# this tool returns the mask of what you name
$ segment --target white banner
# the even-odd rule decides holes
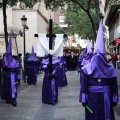
[[[49,54],[57,56],[63,56],[63,34],[56,34],[55,41],[55,43],[54,50],[49,50],[49,38],[45,36],[47,35],[45,34],[39,34],[39,37],[37,47],[37,56],[42,57],[46,56],[45,55],[45,54]]]

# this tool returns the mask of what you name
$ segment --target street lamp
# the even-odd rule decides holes
[[[25,55],[25,51],[26,53],[25,46],[25,31],[27,20],[27,19],[24,14],[23,17],[21,19],[22,24],[23,28],[24,38],[24,57]]]
[[[26,64],[27,60],[25,54],[26,53],[25,46],[25,31],[27,24],[26,26],[27,20],[27,19],[24,14],[23,17],[21,19],[22,24],[23,28],[24,38],[24,74],[23,75],[24,79],[23,77],[25,84],[26,82],[26,78],[27,70],[26,66],[27,62]]]

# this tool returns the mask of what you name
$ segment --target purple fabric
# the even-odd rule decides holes
[[[52,94],[52,101],[55,101],[56,97],[57,93],[56,95],[55,83],[55,79],[54,78],[51,80],[51,84]]]
[[[35,55],[34,51],[34,47],[32,45],[32,51],[27,61],[38,61],[37,57]]]
[[[11,82],[11,86],[12,98],[16,98],[17,89],[16,88],[16,83],[14,73],[12,74],[11,72],[11,80],[10,78]]]
[[[34,84],[35,85],[37,81],[38,71],[39,65],[39,61],[28,61],[28,74],[27,83],[30,84]]]
[[[3,61],[2,65],[5,67],[12,68],[18,68],[18,65],[16,61],[12,56],[11,54],[7,53],[5,53],[3,57]]]
[[[113,101],[111,102],[118,102],[119,98],[118,94],[113,94]]]
[[[15,83],[17,82],[17,67],[16,69],[4,70],[3,78],[2,87],[1,99],[8,101],[11,101],[13,97],[16,98],[17,98],[17,87]],[[13,85],[13,89],[12,87]]]
[[[82,62],[83,58],[83,56],[86,54],[87,50],[87,46],[82,52],[80,55],[79,59],[77,60],[80,62]]]
[[[103,54],[98,53],[94,54],[91,60],[91,62],[82,67],[83,72],[87,75],[94,78],[107,78],[116,77],[117,75],[117,74],[115,70],[113,65],[107,61],[107,60],[104,55],[104,54]]]
[[[9,41],[7,48],[6,53],[8,53],[12,54],[12,34],[10,34]]]
[[[55,75],[57,71],[56,70],[55,68],[52,73],[54,75]]]
[[[81,65],[83,66],[89,63],[90,63],[91,59],[93,55],[90,45],[90,43],[88,39],[87,41],[87,54],[85,54],[83,55],[83,59]]]
[[[102,21],[101,19],[100,23],[97,35],[96,42],[94,50],[94,53],[105,53],[105,48],[104,41],[104,37],[103,28]]]
[[[63,56],[61,57],[56,58],[60,61],[58,62],[61,62],[62,64],[66,64],[66,61],[64,57]]]
[[[91,62],[91,61],[93,54],[94,53],[89,53],[85,55],[84,56],[83,60],[81,64],[83,66]]]
[[[81,64],[83,60],[84,56],[87,51],[87,46],[82,52],[79,57],[78,62],[78,69],[77,67],[78,71],[82,72],[81,71],[82,64],[81,66]]]
[[[44,70],[45,74],[43,79],[42,94],[42,102],[46,104],[51,104],[53,102],[57,103],[58,99],[58,89],[57,78],[56,77],[52,78],[50,81],[49,76],[49,68],[46,67],[48,66],[43,64],[42,69]],[[57,71],[57,66],[56,65],[58,64],[53,64],[52,67],[53,71],[55,71],[56,71],[56,72],[53,73],[55,74],[53,75],[57,76],[57,73],[56,73]],[[44,69],[43,67],[44,65]]]
[[[69,83],[67,83],[66,73],[67,69],[66,62],[64,57],[58,57],[58,60],[60,60],[59,63],[58,68],[58,72],[57,76],[58,86],[61,87],[65,86]]]
[[[93,78],[88,76],[84,73],[83,72],[82,81],[81,79],[81,84],[80,95],[79,102],[83,102],[80,100],[84,100],[85,96],[84,98],[85,95],[88,96],[88,99],[85,100],[87,104],[91,109],[93,112],[93,114],[92,114],[87,110],[85,110],[85,114],[86,120],[106,120],[105,117],[105,98],[106,100],[106,101],[110,101],[110,115],[111,120],[115,120],[114,116],[113,105],[113,101],[114,103],[113,99],[115,95],[116,97],[116,98],[120,97],[118,96],[118,92],[117,79],[116,77],[108,78],[101,78],[101,81],[98,81],[99,78]],[[108,91],[108,93],[107,94],[109,94],[108,97],[104,97],[108,95],[104,95],[107,93],[103,92],[102,91],[102,90],[107,92]],[[95,88],[95,90],[93,91],[88,89],[92,88],[93,85]],[[107,91],[107,87],[105,89],[104,87],[105,85],[106,87],[107,85],[109,90],[108,89]],[[100,88],[101,89],[101,93],[100,90],[97,90],[97,88]],[[118,102],[118,99],[116,99],[115,103],[116,102]],[[109,107],[106,107],[107,110]],[[110,93],[109,91],[110,90]]]
[[[97,36],[96,42],[94,50],[94,54],[91,60],[91,62],[86,65],[82,67],[83,72],[87,75],[94,78],[107,78],[116,77],[117,75],[116,71],[115,70],[113,65],[107,61],[106,57],[105,56],[105,48],[104,43],[103,30],[102,21],[101,19],[100,23]]]
[[[83,102],[85,102],[85,104],[88,100],[88,95],[84,93],[82,93],[80,99],[81,97],[80,101]]]
[[[105,111],[104,109],[105,113],[105,120],[111,120],[110,113],[110,99],[107,98],[111,97],[108,95],[110,95],[109,91],[110,93],[110,88],[107,86],[90,86],[89,89],[90,92],[103,92],[104,94],[104,107]]]
[[[23,78],[22,77],[21,73],[17,75],[17,78],[19,79]]]
[[[52,64],[55,64],[59,62],[60,61],[53,56],[52,59]],[[45,59],[42,59],[44,60],[40,63],[45,64],[49,64],[49,58]]]
[[[7,48],[6,52],[3,56],[3,65],[4,67],[13,68],[17,68],[18,66],[16,61],[12,56],[12,34],[10,34],[9,42]]]

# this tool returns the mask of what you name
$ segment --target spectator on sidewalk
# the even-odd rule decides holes
[[[117,67],[116,65],[118,71],[119,69],[120,71],[120,55],[116,56],[118,57],[118,59],[116,63]]]
[[[106,57],[109,62],[112,63],[112,58],[109,52],[106,52]]]
[[[116,62],[118,58],[117,57],[116,51],[114,51],[112,55],[111,53],[112,61],[112,62],[115,68],[116,68]]]
[[[70,70],[75,70],[74,61],[75,63],[75,57],[73,52],[71,52],[70,59]]]

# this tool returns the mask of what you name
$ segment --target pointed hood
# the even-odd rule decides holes
[[[106,57],[105,56],[105,51],[103,33],[102,25],[102,21],[101,19],[100,23],[97,37],[95,47],[93,56],[90,63],[87,64],[82,67],[83,72],[88,76],[94,78],[107,78],[116,77],[117,75],[116,71],[113,65],[107,61]]]
[[[12,32],[10,35],[9,41],[6,52],[3,57],[3,67],[13,68],[17,68],[18,66],[17,62],[16,61],[12,56]]]
[[[27,61],[38,61],[37,57],[35,55],[34,51],[34,47],[32,45],[32,50],[30,55]]]
[[[97,36],[96,42],[94,50],[94,53],[105,53],[105,48],[104,39],[103,28],[102,19],[100,22],[98,31]]]
[[[90,41],[87,37],[87,53],[92,53],[92,50],[90,45]]]
[[[12,54],[12,33],[10,33],[9,41],[8,44],[7,48],[6,53],[8,53]]]
[[[87,37],[87,54],[84,54],[83,59],[81,65],[83,66],[89,63],[90,63],[91,59],[93,55],[90,44],[90,41]]]
[[[85,54],[86,54],[87,50],[87,47],[85,48],[84,49],[81,53],[79,57],[78,62],[82,62],[83,59]]]

